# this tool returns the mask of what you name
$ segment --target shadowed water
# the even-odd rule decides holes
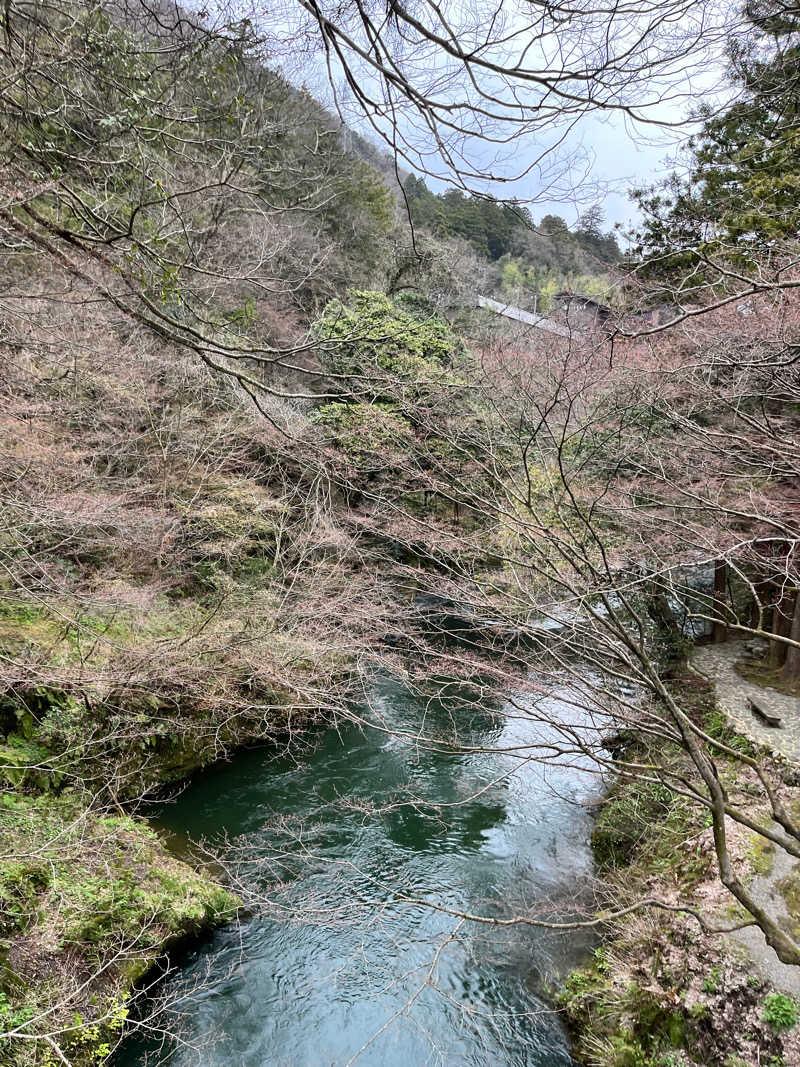
[[[142,1067],[145,1063],[213,1067],[345,1067],[421,1067],[428,1064],[564,1067],[573,1063],[559,1016],[541,999],[542,985],[578,962],[589,946],[588,934],[556,934],[521,926],[498,928],[464,921],[398,897],[430,901],[447,908],[503,918],[553,901],[562,914],[578,899],[591,871],[590,818],[583,804],[600,793],[598,778],[573,766],[546,766],[512,752],[435,753],[413,741],[412,733],[442,734],[452,722],[452,708],[412,696],[398,682],[384,681],[375,688],[371,717],[405,730],[401,738],[380,729],[330,731],[302,763],[264,750],[240,755],[230,764],[199,775],[159,819],[163,827],[180,837],[209,838],[224,832],[250,855],[268,859],[265,868],[251,873],[272,902],[266,914],[219,930],[183,960],[168,989],[181,995],[186,1045],[164,1050],[131,1038],[115,1061],[115,1067]],[[497,749],[548,739],[551,729],[497,709],[480,714],[459,737],[468,748]],[[572,723],[577,715],[566,704],[560,712]]]

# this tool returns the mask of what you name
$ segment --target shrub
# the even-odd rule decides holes
[[[798,1007],[796,1001],[782,993],[774,992],[767,995],[764,999],[763,1020],[775,1030],[789,1030],[796,1025],[798,1018]]]
[[[718,992],[721,979],[721,967],[717,965],[713,967],[702,983],[702,991],[712,995]]]

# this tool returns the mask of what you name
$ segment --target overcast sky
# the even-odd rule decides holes
[[[538,55],[526,49],[528,9],[521,0],[504,0],[494,8],[503,12],[505,30],[520,30],[510,57],[523,56],[526,63],[559,70],[561,62],[571,68],[596,62],[595,49],[603,56],[611,48],[624,55],[631,39],[636,40],[635,11],[679,11],[675,23],[658,26],[652,38],[652,56],[670,52],[670,33],[699,35],[700,45],[660,69],[660,77],[635,75],[632,103],[645,102],[643,117],[679,127],[673,132],[645,122],[636,128],[614,108],[619,99],[609,82],[596,91],[613,109],[579,116],[554,153],[545,152],[542,164],[515,183],[482,183],[480,178],[467,179],[470,188],[529,203],[535,220],[547,213],[561,214],[571,226],[589,205],[601,203],[609,226],[634,220],[635,206],[626,194],[629,187],[656,182],[671,170],[691,129],[682,127],[700,101],[721,87],[724,45],[731,29],[720,12],[732,11],[727,0],[674,1],[679,5],[619,5],[626,14],[612,24],[621,37],[606,47],[591,36],[579,36],[581,15],[577,17],[578,37],[570,37],[572,25],[553,31]],[[335,100],[347,125],[380,144],[336,64],[328,72],[323,57],[318,29],[313,22],[300,29],[292,21],[298,5],[290,0],[278,0],[270,9],[272,25],[278,38],[285,19],[287,47],[279,63],[295,84],[306,83],[311,92],[330,108]],[[471,136],[456,143],[456,150],[479,173],[516,174],[559,141],[564,129],[557,106],[552,117],[537,125],[537,110],[530,110],[531,128],[501,147]],[[404,48],[403,69],[441,100],[472,100],[474,93],[459,66],[430,44],[411,44],[404,38],[397,47]],[[448,170],[419,115],[401,101],[398,126],[406,135],[412,162],[401,162],[404,171],[428,166],[427,183],[438,192],[447,185],[430,174],[446,177]],[[451,17],[464,17],[465,33],[483,33],[479,16],[482,1],[450,0],[447,9]],[[509,100],[536,103],[540,90],[510,86],[491,76],[485,86]],[[370,66],[357,58],[351,72],[372,99],[381,100],[382,84]],[[576,82],[578,96],[595,95],[591,83]],[[559,98],[548,91],[544,96],[547,112]],[[337,19],[342,8],[333,5],[331,17]],[[388,122],[377,118],[377,125],[388,131]]]
[[[636,207],[628,195],[628,190],[633,187],[651,184],[671,171],[679,157],[681,145],[686,140],[687,132],[644,136],[628,129],[620,117],[603,122],[587,118],[575,138],[588,154],[590,170],[583,183],[580,179],[583,172],[578,172],[576,196],[563,202],[540,203],[531,209],[537,219],[549,210],[562,216],[571,225],[586,208],[588,202],[602,202],[608,226],[621,222],[624,227],[636,217]],[[531,189],[528,195],[535,195],[535,190]]]
[[[513,194],[521,199],[532,199],[531,210],[536,220],[549,213],[561,215],[571,226],[587,208],[598,202],[602,204],[608,227],[620,222],[624,227],[636,218],[636,207],[628,195],[629,188],[653,183],[673,170],[680,156],[680,149],[688,134],[686,130],[658,136],[652,133],[646,138],[632,130],[618,116],[609,120],[585,119],[570,140],[571,145],[580,149],[584,162],[577,161],[567,180],[562,181],[564,187],[551,197],[532,180],[523,180],[513,188]],[[499,196],[509,196],[508,188],[498,185],[492,190]],[[521,142],[515,155],[517,162],[525,151],[525,145]],[[444,183],[429,181],[431,188],[445,189]],[[480,154],[480,145],[475,145],[476,156]]]
[[[636,206],[628,194],[631,188],[657,182],[679,166],[685,155],[683,148],[692,128],[668,129],[648,128],[646,132],[633,128],[617,114],[607,119],[591,116],[584,117],[567,139],[564,155],[575,152],[573,166],[555,166],[551,184],[540,184],[534,175],[510,186],[503,184],[487,185],[485,189],[496,196],[531,201],[530,207],[535,220],[549,213],[560,215],[572,226],[586,209],[596,203],[602,204],[608,228],[620,223],[625,228],[636,219]],[[521,162],[536,155],[537,146],[526,144],[523,138],[513,146],[509,166],[525,169]],[[357,111],[345,110],[348,125],[377,142],[367,123]],[[470,148],[470,157],[477,162],[491,151],[476,139]],[[680,110],[665,106],[661,114],[667,121],[676,116],[685,119],[688,113],[685,101]],[[425,180],[432,190],[442,192],[448,187],[446,182],[426,175]],[[329,88],[324,78],[317,83],[317,94],[330,105]],[[497,160],[492,158],[491,165],[497,167]]]

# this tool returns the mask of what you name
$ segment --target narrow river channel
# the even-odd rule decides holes
[[[400,683],[386,679],[374,688],[373,712],[407,731],[403,740],[378,729],[330,731],[302,762],[259,749],[197,776],[160,817],[161,826],[179,837],[210,838],[223,833],[254,855],[283,856],[260,875],[275,912],[220,929],[182,959],[169,988],[181,995],[188,1045],[157,1051],[136,1039],[128,1042],[114,1066],[225,1067],[419,1067],[430,1064],[565,1067],[573,1063],[560,1017],[547,1006],[545,986],[580,960],[590,947],[588,934],[559,934],[518,926],[498,930],[395,899],[400,893],[481,914],[502,916],[549,901],[574,902],[586,887],[592,867],[589,839],[592,819],[585,805],[601,793],[598,778],[574,765],[546,766],[510,752],[435,753],[404,738],[415,731],[430,735],[448,729],[452,708],[412,696]],[[483,712],[462,736],[476,749],[505,749],[546,737],[547,730],[507,707]],[[277,888],[276,877],[289,869],[295,877]],[[574,723],[576,711],[564,704],[563,716]],[[350,910],[350,904],[367,900],[375,903]]]

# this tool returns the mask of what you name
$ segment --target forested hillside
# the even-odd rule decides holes
[[[483,1010],[439,987],[438,957],[469,930],[487,932],[598,933],[606,942],[567,983],[562,1005],[586,1065],[791,1064],[798,1007],[773,975],[799,967],[796,709],[800,671],[798,282],[792,184],[797,154],[793,88],[797,53],[797,19],[790,10],[749,12],[743,29],[751,48],[729,56],[737,100],[704,120],[688,176],[637,193],[643,219],[634,250],[624,257],[597,204],[571,229],[561,217],[455,189],[434,195],[396,144],[399,163],[278,73],[279,49],[259,22],[142,3],[32,5],[10,0],[0,23],[0,361],[0,1062],[18,1067],[111,1063],[132,1032],[161,1041],[145,1062],[169,1064],[176,1048],[211,1055],[177,1033],[181,996],[154,998],[151,977],[166,951],[222,923],[259,921],[320,930],[380,919],[390,946],[393,907],[448,919],[420,981],[460,1010],[459,1041]],[[503,790],[521,768],[577,768],[597,783],[596,880],[557,900],[528,899],[520,857],[518,897],[453,903],[452,887],[367,881],[328,911],[313,890],[282,897],[308,866],[329,863],[329,837],[310,843],[294,813],[263,815],[286,834],[285,850],[254,859],[239,839],[198,848],[168,837],[147,817],[192,774],[256,744],[301,766],[318,744],[352,728],[424,759],[511,757],[515,766],[475,783],[456,778],[435,804],[400,787],[375,800],[311,790],[309,823],[328,805],[386,823],[409,853],[404,827],[419,819],[425,857],[449,848],[448,811],[486,799],[494,827],[505,822]],[[559,294],[593,296],[605,312],[548,332],[476,309],[479,294],[547,313]],[[698,645],[726,655],[717,680],[755,686],[738,714],[692,666]],[[373,686],[389,677],[426,709],[418,723],[393,721]],[[389,31],[369,55],[392,103],[404,69]],[[740,927],[753,933],[773,969],[746,977],[728,935]],[[345,34],[334,11],[283,46],[300,50],[317,32],[335,53]],[[518,1010],[495,1004],[496,1019],[549,1013],[533,999]],[[408,94],[434,129],[440,105]],[[494,839],[484,825],[463,835],[475,849]],[[491,722],[494,740],[475,742],[475,722]],[[513,949],[533,972],[532,941]],[[783,881],[762,890],[774,858]],[[502,723],[524,730],[509,745]]]
[[[430,192],[423,179],[410,174],[403,185],[410,218],[414,225],[440,236],[456,236],[464,239],[477,254],[496,265],[489,273],[489,285],[492,291],[507,298],[514,296],[519,304],[537,300],[540,310],[549,310],[557,293],[563,290],[589,296],[609,295],[613,282],[609,271],[622,260],[622,254],[613,231],[603,231],[603,209],[597,204],[582,215],[576,228],[572,231],[561,216],[546,213],[537,224],[526,205],[497,203],[494,199],[463,195],[456,188],[439,195]]]

